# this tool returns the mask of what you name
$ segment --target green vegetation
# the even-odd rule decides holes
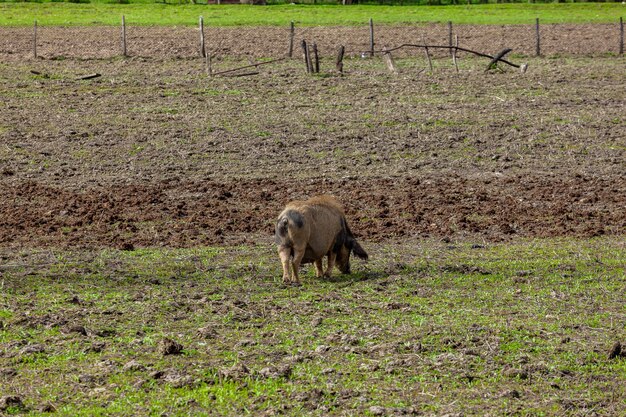
[[[397,245],[369,245],[371,263],[354,262],[354,274],[321,281],[313,277],[312,268],[306,268],[302,287],[284,287],[280,281],[280,265],[271,246],[200,248],[180,250],[146,249],[128,252],[33,252],[5,255],[0,277],[0,384],[3,395],[18,395],[21,401],[3,411],[33,415],[52,410],[67,416],[122,415],[232,415],[274,413],[293,415],[452,414],[473,415],[573,415],[600,407],[608,415],[625,415],[626,357],[608,357],[612,344],[626,341],[626,311],[622,300],[626,274],[626,249],[621,237],[586,240],[541,240],[499,245],[418,241]],[[166,337],[183,345],[181,354],[164,354]]]
[[[121,20],[121,15],[125,15],[127,23],[135,25],[196,25],[200,14],[204,17],[206,25],[216,26],[257,25],[288,26],[291,20],[298,25],[365,25],[371,17],[379,24],[402,24],[422,22],[439,22],[452,21],[458,24],[529,24],[538,16],[543,23],[615,23],[624,12],[624,7],[618,3],[517,4],[464,5],[452,6],[389,6],[367,5],[344,6],[332,5],[272,5],[267,7],[240,5],[167,4],[148,2],[134,2],[127,4],[93,1],[87,4],[50,2],[35,3],[25,2],[0,2],[0,25],[32,25],[35,20],[41,25],[119,25]]]

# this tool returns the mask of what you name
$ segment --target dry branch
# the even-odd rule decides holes
[[[457,51],[461,51],[473,54],[479,56],[494,59],[494,56],[476,51],[461,47],[457,46],[436,45],[416,44],[403,44],[396,47],[384,50],[374,51],[379,53],[392,52],[406,47],[421,48],[428,50],[428,48],[449,49],[456,49]],[[521,66],[513,63],[504,59],[499,59],[498,61],[514,67],[519,69]]]
[[[260,74],[260,72],[256,71],[252,71],[254,72],[249,72],[236,74],[232,74],[224,75],[226,77],[240,77],[256,75]]]
[[[261,66],[261,65],[265,65],[285,60],[288,57],[284,57],[282,58],[278,58],[273,60],[261,62],[259,62],[244,66],[231,69],[218,72],[211,74],[214,76],[226,74],[231,72],[235,72],[244,69]]]
[[[99,77],[102,75],[98,73],[93,73],[95,74],[90,74],[80,77],[77,78],[77,80],[87,80]]]
[[[497,65],[497,62],[503,60],[501,59],[513,49],[510,48],[506,48],[504,49],[494,56],[488,65],[485,71],[486,72],[494,68],[495,65]]]

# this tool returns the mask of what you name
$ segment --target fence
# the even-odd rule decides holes
[[[295,53],[302,39],[316,43],[321,56],[334,56],[339,45],[345,45],[347,57],[368,53],[373,45],[378,50],[407,43],[426,43],[432,45],[451,45],[454,38],[458,38],[459,46],[487,53],[493,53],[504,48],[512,48],[514,53],[530,56],[623,54],[623,22],[621,18],[614,24],[541,24],[537,21],[526,25],[457,25],[451,22],[393,26],[386,25],[339,27],[233,27],[188,26],[184,27],[134,26],[126,22],[126,26],[60,27],[0,27],[0,60],[26,59],[35,57],[51,59],[60,57],[84,59],[107,58],[124,55],[158,58],[190,58],[202,55],[201,38],[205,43],[204,47],[212,56],[239,58],[275,58],[287,55],[292,41]],[[400,49],[395,56],[401,57],[415,52]],[[449,54],[449,51],[439,50],[438,54]]]

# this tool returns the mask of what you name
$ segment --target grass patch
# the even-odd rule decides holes
[[[280,266],[271,246],[216,247],[179,250],[145,249],[129,251],[23,253],[9,256],[1,271],[3,289],[0,301],[0,380],[5,395],[19,395],[24,406],[16,411],[34,414],[53,409],[60,415],[162,414],[179,415],[214,413],[232,415],[280,412],[292,415],[424,413],[477,415],[581,413],[600,406],[610,414],[619,415],[626,411],[624,386],[625,358],[609,359],[607,354],[614,341],[625,341],[626,315],[622,297],[626,274],[626,249],[620,237],[588,240],[540,240],[494,245],[418,241],[397,245],[368,245],[372,256],[370,264],[354,263],[354,274],[326,280],[314,279],[312,268],[305,268],[303,287],[283,287],[280,282]],[[161,347],[166,337],[184,345],[181,354],[165,355]]]
[[[72,25],[81,26],[104,25],[120,25],[123,14],[128,25],[197,25],[199,16],[203,16],[207,26],[288,26],[292,20],[299,26],[366,25],[371,17],[377,24],[408,24],[424,22],[443,22],[452,21],[458,24],[533,24],[537,16],[544,23],[617,23],[624,8],[618,3],[515,4],[504,4],[449,6],[399,6],[357,5],[348,7],[333,5],[275,5],[264,7],[237,5],[166,4],[139,2],[128,4],[117,4],[93,1],[88,4],[45,2],[41,3],[11,2],[0,3],[0,25],[19,26],[31,26],[35,20],[41,25]]]

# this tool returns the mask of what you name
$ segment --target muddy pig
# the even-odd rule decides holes
[[[275,239],[278,246],[278,252],[283,268],[283,282],[299,282],[298,270],[301,263],[314,263],[317,277],[330,277],[335,264],[341,272],[345,274],[350,273],[350,257],[351,253],[362,259],[367,260],[369,256],[356,240],[348,226],[342,206],[334,197],[327,195],[319,195],[304,201],[295,201],[288,203],[278,218],[275,229]],[[327,255],[327,267],[324,272],[322,265],[322,258]]]

